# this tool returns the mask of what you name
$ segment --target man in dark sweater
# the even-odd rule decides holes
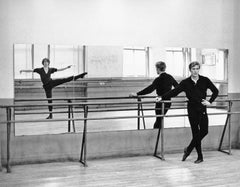
[[[50,61],[48,58],[44,58],[42,61],[43,67],[41,68],[36,68],[32,70],[21,70],[20,73],[25,72],[35,72],[39,74],[42,82],[43,83],[43,87],[47,98],[52,98],[52,89],[57,86],[70,81],[79,79],[80,78],[85,78],[83,77],[87,74],[86,72],[78,75],[76,76],[71,76],[66,78],[52,79],[51,78],[51,74],[58,71],[58,72],[61,71],[65,70],[71,67],[72,66],[68,66],[64,68],[60,69],[53,68],[49,67]],[[52,106],[49,105],[48,108],[50,113],[47,119],[52,119],[53,115],[52,114]],[[48,100],[48,103],[52,103],[52,100]]]
[[[147,87],[139,92],[130,94],[131,97],[136,97],[140,95],[144,95],[152,93],[155,89],[158,96],[161,96],[172,89],[172,86],[176,87],[178,84],[176,80],[169,74],[168,75],[165,71],[166,69],[166,65],[164,62],[160,61],[158,62],[156,62],[155,67],[156,65],[156,70],[159,75],[152,83],[152,84]],[[162,113],[162,104],[160,103],[156,103],[155,107],[155,111],[156,115],[161,115]],[[161,128],[161,117],[157,117],[155,122],[154,124],[154,128]],[[164,114],[166,114],[171,105],[171,103],[165,103],[164,106]]]
[[[198,155],[197,160],[193,163],[199,163],[203,162],[203,158],[201,146],[201,142],[204,137],[208,134],[208,117],[206,107],[210,105],[215,100],[218,95],[218,90],[215,86],[210,80],[209,78],[199,75],[200,66],[199,62],[193,62],[189,64],[189,69],[191,73],[191,76],[181,81],[179,85],[174,89],[163,95],[162,98],[163,100],[167,100],[178,95],[180,92],[184,91],[188,100],[187,111],[188,109],[188,116],[191,127],[193,137],[189,145],[184,149],[184,153],[182,161],[185,161],[192,151],[195,146]],[[212,94],[209,100],[210,101],[206,100],[207,93],[207,89],[211,90]]]

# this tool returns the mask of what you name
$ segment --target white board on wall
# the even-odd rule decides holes
[[[123,73],[123,47],[119,46],[86,46],[86,71],[88,72],[88,76],[89,78],[96,77],[122,77]]]

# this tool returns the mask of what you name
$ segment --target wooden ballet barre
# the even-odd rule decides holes
[[[86,101],[91,100],[104,100],[119,99],[135,99],[137,98],[129,97],[68,97],[66,98],[44,98],[28,99],[16,99],[13,101],[18,102],[33,101],[46,101],[50,100],[54,101],[69,100],[82,100]]]
[[[112,105],[119,105],[134,104],[138,104],[138,106],[142,103],[156,103],[152,101],[147,101],[141,102],[143,101],[138,101],[136,102],[107,102],[109,103],[103,102],[88,102],[87,105],[105,105],[103,106]],[[74,115],[73,114],[73,108],[72,110],[71,109],[71,107],[76,106],[83,106],[87,103],[86,102],[82,103],[83,102],[79,103],[68,103],[67,105],[69,112],[68,113],[69,117],[68,124],[68,132],[70,132],[70,124],[72,121],[74,130],[74,119],[73,121],[71,117],[70,119],[70,115]],[[23,107],[32,107],[49,106],[66,106],[66,103],[52,103],[50,104],[38,104],[18,105],[12,105],[10,106],[14,108]],[[139,119],[141,118],[137,118],[138,122],[137,123],[138,129],[140,129],[140,123]],[[144,119],[143,117],[142,119],[144,123],[144,127],[145,129],[145,124]],[[142,112],[142,116],[143,114],[143,110],[141,110]],[[72,111],[71,113],[70,110],[71,110]],[[140,114],[139,112],[138,116]],[[183,100],[182,102],[184,102]]]
[[[99,109],[91,110],[89,108],[88,112],[107,112],[122,111],[133,111],[139,109],[137,108],[131,108],[127,107],[129,108],[124,108],[118,109],[120,108],[112,109],[101,109],[103,108]],[[209,106],[208,108],[220,109],[224,109],[228,106]],[[183,109],[187,109],[186,105],[185,107],[173,107],[167,108],[170,110]],[[145,111],[151,110],[149,111],[153,110],[157,110],[162,108],[147,107],[149,108],[145,108],[143,109],[144,111],[147,110]],[[77,111],[77,113],[82,113],[82,111]]]
[[[116,99],[135,99],[132,97],[127,96],[125,97],[69,97],[65,98],[67,97],[52,98],[46,99],[48,98],[43,98],[27,99],[15,99],[16,102],[27,101],[40,101],[55,100],[101,100]],[[153,96],[152,98],[154,98]]]
[[[35,122],[58,121],[63,121],[74,120],[78,121],[83,120],[84,122],[84,134],[83,132],[84,141],[82,141],[82,148],[80,162],[82,162],[85,166],[86,164],[86,124],[87,120],[101,120],[118,119],[137,118],[141,118],[146,117],[144,118],[158,117],[162,117],[163,120],[165,116],[166,117],[176,117],[187,116],[187,114],[171,115],[155,115],[135,116],[120,116],[114,117],[94,118],[88,118],[87,115],[88,105],[96,105],[96,103],[84,103],[83,105],[85,113],[84,114],[84,118],[78,118],[62,119],[58,119],[38,120],[11,120],[11,108],[18,107],[15,105],[6,105],[0,106],[2,108],[6,108],[7,114],[7,121],[0,121],[1,125],[2,123],[6,124],[7,122],[7,144],[8,142],[7,151],[7,171],[10,172],[10,162],[9,164],[10,156],[10,135],[11,123]],[[228,115],[235,114],[240,114],[240,112],[236,112],[228,111],[229,112],[213,113],[209,113],[209,115],[215,115],[230,114]],[[162,157],[160,158],[164,159],[163,138],[162,139],[162,147],[161,145],[162,151]],[[64,105],[79,105],[79,103],[73,103],[69,104],[63,103],[65,104],[61,104],[61,106]],[[149,103],[150,102],[131,102],[131,104],[147,103]],[[173,102],[171,101],[161,101],[163,105],[162,111],[164,108],[164,103],[169,102]],[[185,101],[173,101],[178,103],[187,102]],[[163,125],[162,134],[162,138],[163,136],[163,131],[164,127]],[[240,99],[235,99],[235,101],[240,101]],[[49,104],[45,105],[39,105],[42,106],[48,106]],[[125,102],[124,104],[129,104],[129,102]],[[227,100],[226,101],[230,102],[233,100]],[[220,100],[217,102],[221,102],[224,100]],[[53,105],[58,105],[60,104],[50,104]],[[82,160],[83,158],[84,156],[84,161]],[[150,103],[155,103],[156,102],[152,102]],[[116,104],[116,102],[113,103]]]
[[[74,88],[85,88],[88,86],[82,85],[77,85],[77,87],[74,85],[69,85],[71,84],[67,85],[62,85],[55,88],[55,89],[59,89]],[[41,86],[35,86],[29,85],[31,86],[27,85],[25,86],[19,85],[18,86],[14,86],[18,89],[30,89],[28,88],[35,89],[43,89],[43,87]]]
[[[119,99],[138,99],[138,101],[141,101],[142,98],[155,98],[155,96],[139,96],[137,97],[92,97],[88,98],[84,97],[79,97],[63,98],[59,98],[41,99],[35,99],[35,101],[39,101],[54,100],[56,101],[61,100],[66,100],[70,101],[74,100],[74,101],[78,100],[82,100],[86,102],[86,101],[91,100],[102,100]],[[142,103],[141,104],[137,104],[138,106],[138,114],[139,116],[141,112],[142,115],[144,115]],[[69,115],[73,115],[73,108],[72,106],[68,106],[68,107],[71,112],[68,112]],[[140,118],[138,118],[137,121],[137,129],[140,129]],[[14,100],[17,102],[34,100],[32,99],[25,99],[21,100]],[[145,125],[145,120],[146,119],[142,118],[144,130],[146,128]],[[183,96],[178,96],[178,98],[181,98],[185,96]],[[68,124],[68,129],[70,128],[70,124]],[[72,121],[73,125],[74,127],[74,121]],[[71,121],[67,122],[70,123]],[[225,96],[227,95],[222,95]],[[105,107],[106,109],[106,104]],[[152,104],[151,102],[150,104]]]
[[[103,100],[120,99],[132,99],[143,98],[141,99],[150,98],[156,98],[156,96],[141,96],[135,97],[124,96],[120,97],[67,97],[51,98],[42,98],[26,99],[16,99],[13,101],[17,102],[34,101],[46,101],[50,100],[54,101],[63,100],[87,100],[85,101],[92,100]],[[177,98],[185,98],[185,96],[176,96],[178,97],[174,97]],[[222,96],[217,96],[220,97],[224,97],[228,95],[220,95]]]
[[[134,111],[138,109],[136,108],[124,108],[122,109],[102,109],[88,110],[88,112],[107,112],[122,111]],[[49,114],[49,112],[15,112],[15,115],[22,115],[37,114]],[[54,114],[62,113],[66,113],[69,111],[59,111],[55,112],[51,112]],[[83,111],[77,110],[78,111],[74,110],[73,113],[83,113]],[[151,108],[153,109],[147,109],[149,110],[153,110],[156,108]]]
[[[90,109],[89,112],[108,112],[121,111],[125,111],[138,110],[138,108],[133,108],[132,105],[130,105],[126,108],[125,106],[103,106],[101,107],[99,106],[94,109]],[[20,112],[18,111],[20,110],[15,110],[15,115],[35,114],[47,114],[47,112],[30,112],[29,111],[35,110],[41,110],[44,108],[36,108],[30,109],[28,110],[26,106],[22,111],[28,111],[29,112]],[[156,109],[157,111],[157,108],[152,108],[151,105],[147,106],[145,105],[144,109],[142,106],[141,110],[143,111],[154,110]],[[177,109],[186,109],[186,106],[181,107],[177,106],[173,106],[169,108],[170,110]],[[209,106],[209,108],[223,109],[227,107],[228,106],[222,105],[224,106]],[[59,111],[55,112],[55,111],[51,113],[66,113],[70,111]],[[73,107],[70,113],[82,113],[82,111],[73,111]],[[75,106],[74,109],[77,109],[78,107],[79,106]],[[61,108],[66,108],[64,107],[58,107],[58,109]],[[105,109],[102,109],[103,108]]]
[[[144,101],[142,102],[86,102],[88,103],[84,102],[80,102],[68,103],[55,103],[37,104],[39,103],[35,104],[31,104],[15,105],[4,105],[0,106],[1,107],[5,107],[3,108],[10,107],[14,108],[21,107],[32,107],[49,106],[69,106],[67,105],[76,106],[80,106],[89,105],[87,106],[94,105],[117,105],[121,104],[119,105],[132,104],[137,104],[144,103],[142,104],[146,103],[144,104],[151,103],[155,103],[155,101]]]
[[[72,120],[76,121],[93,120],[104,120],[121,119],[128,119],[137,118],[141,118],[146,117],[144,118],[162,117],[184,117],[189,115],[187,114],[175,114],[173,115],[153,115],[135,116],[126,116],[108,117],[101,117],[83,118],[68,118],[48,119],[29,120],[14,120],[0,121],[0,124],[5,124],[9,122],[10,123],[22,123],[39,122],[46,122],[63,121],[67,121]],[[239,112],[226,112],[212,113],[208,113],[208,115],[216,115],[233,114],[240,114],[240,110]]]
[[[89,108],[88,112],[107,112],[124,111],[134,111],[138,109],[136,108],[131,108],[127,107],[129,108],[113,109],[100,109],[90,110]],[[30,110],[26,111],[28,112],[15,112],[15,115],[23,115],[40,114],[49,114],[49,112],[29,112]],[[228,106],[210,106],[207,108],[224,109]],[[186,105],[185,107],[173,107],[167,108],[170,110],[183,109],[187,109]],[[67,109],[66,111],[54,111],[51,113],[55,114],[68,113]],[[146,111],[151,110],[157,110],[161,108],[156,108],[152,107],[150,108],[145,108],[142,110]],[[78,111],[74,110],[73,113],[84,113],[84,111],[76,110]]]
[[[62,121],[73,120],[78,121],[83,120],[85,125],[87,120],[103,120],[116,119],[120,119],[137,118],[141,118],[146,117],[144,118],[161,117],[178,117],[187,116],[187,114],[181,114],[177,115],[155,115],[137,116],[121,116],[113,117],[95,118],[86,118],[88,117],[80,118],[62,119],[58,119],[40,120],[10,120],[2,122],[0,122],[1,123],[7,124],[10,129],[10,126],[9,126],[11,123],[36,122],[56,121]],[[213,115],[230,114],[239,114],[240,112],[225,112],[223,113],[209,113],[209,115]],[[10,138],[10,131],[8,131],[8,141]],[[164,158],[162,155],[161,159],[165,159]],[[86,112],[85,115],[87,115]],[[11,170],[9,169],[8,169],[9,171]],[[8,114],[9,116],[9,111]],[[163,153],[161,154],[163,155]],[[162,132],[163,134],[163,131]],[[86,138],[86,135],[85,136]]]
[[[68,105],[68,115],[72,115],[72,119],[73,118],[73,114],[74,112],[72,106]],[[138,114],[139,116],[141,111],[142,113],[143,116],[143,110],[142,103],[140,106],[138,103]],[[69,119],[68,124],[68,132],[70,132],[70,123],[72,122],[73,124],[73,129],[74,127],[74,121],[71,121]],[[102,110],[102,111],[106,112],[107,111],[121,111],[128,110],[130,109],[119,110],[121,109],[117,109],[113,110]],[[138,118],[137,121],[137,128],[140,129],[140,118]],[[16,112],[16,115],[25,115],[25,113],[22,113]],[[142,118],[143,122],[144,129],[146,129],[145,125],[145,121],[144,118]],[[129,99],[133,99],[134,98],[124,97],[125,98]],[[22,107],[26,107],[28,106],[21,105],[21,109]],[[29,112],[28,114],[35,114],[37,113],[33,113]],[[68,102],[71,101],[69,98],[67,98]],[[101,110],[98,109],[99,110],[94,110],[98,112]],[[44,99],[47,100],[53,100],[51,99]],[[106,104],[104,103],[105,108],[106,108]],[[59,112],[52,112],[55,113],[61,113]],[[139,110],[139,109],[141,106],[141,110]],[[112,98],[107,98],[110,99],[114,99]],[[152,100],[150,103],[152,104]],[[112,103],[110,103],[111,106]],[[48,104],[47,104],[48,106],[50,105]],[[56,104],[53,105],[56,106]],[[107,105],[109,106],[109,105],[108,103]],[[115,96],[114,98],[116,98]],[[38,104],[37,106],[39,106]]]
[[[46,104],[34,105],[35,107],[38,106],[48,106],[50,105],[55,106],[64,105],[64,106],[67,104],[63,103],[65,104]],[[119,111],[119,109],[111,110],[98,110],[100,109],[94,111],[98,112],[103,111],[103,112],[110,111]],[[72,106],[79,105],[79,103],[69,103],[67,106]],[[69,117],[68,123],[69,122],[75,122],[72,119],[74,119],[72,115],[72,118],[70,118],[70,116]],[[152,102],[139,102],[138,100],[137,104],[142,103],[140,104],[145,103],[155,103],[151,101]],[[115,104],[120,104],[118,103],[104,103],[104,105]],[[95,105],[98,104],[99,106],[99,103],[88,103],[88,105],[93,105],[91,104]],[[14,105],[14,107],[23,107],[24,105]],[[186,102],[184,101],[174,101],[174,103],[178,102],[179,103]],[[143,115],[143,114],[142,112],[142,118],[144,121],[144,117],[147,117]],[[131,102],[131,104],[136,104],[136,102]],[[171,101],[161,101],[164,102],[173,102]],[[26,105],[24,106],[26,107],[31,105]],[[177,107],[180,109],[182,109],[182,107]],[[71,113],[73,116],[73,110],[72,112],[71,110],[72,113]],[[141,113],[138,113],[138,117],[140,114]],[[80,103],[82,105],[83,107],[83,103]],[[123,104],[127,104],[125,103],[120,103]],[[69,115],[70,115],[70,113],[68,111]],[[137,118],[138,120],[141,118]],[[139,130],[139,126],[138,124],[138,128]],[[126,103],[129,104],[129,103],[130,102]],[[216,108],[218,107],[213,107]],[[85,102],[84,104],[86,104]],[[101,102],[100,104],[102,104]],[[218,108],[220,108],[219,106]],[[172,109],[174,109],[173,107]],[[139,125],[139,122],[138,123]],[[69,125],[70,127],[70,124]]]
[[[16,112],[21,111],[19,112],[23,111],[27,111],[25,112],[32,111],[37,111],[46,109],[46,106],[41,106],[43,107],[37,107],[39,108],[33,107],[35,108],[26,107],[22,108],[24,107],[15,107],[15,112],[18,111]],[[56,107],[52,108],[55,110],[56,109],[65,109],[68,107],[64,106],[66,107],[62,106],[58,106],[60,107]]]
[[[64,121],[64,118],[60,119],[56,119],[38,120],[24,120],[14,121],[10,121],[11,123],[26,122],[38,122],[55,121]],[[178,117],[189,116],[186,114],[176,114],[174,115],[151,115],[139,116],[139,117],[139,118],[146,117]],[[232,114],[237,114],[240,112],[221,112],[219,113],[208,113],[208,115],[215,115]],[[117,119],[113,117],[106,117],[104,118],[89,118],[86,120],[92,120],[109,119]],[[70,119],[65,119],[68,120],[85,120],[85,118],[68,118]],[[137,118],[138,116],[129,116],[129,117],[124,116],[120,117],[119,115],[119,118]],[[107,110],[98,110],[90,111],[90,110],[87,112],[103,112]],[[179,108],[168,108],[171,109],[187,109],[182,107],[181,107]],[[8,121],[1,121],[0,123],[5,123]],[[0,107],[4,108],[8,107],[8,106],[2,106]],[[153,108],[149,110],[155,110],[155,108]],[[217,108],[215,107],[207,107],[210,108]],[[117,109],[113,111],[119,111]],[[9,107],[11,107],[12,107],[10,104]],[[133,110],[137,110],[135,109],[130,109]],[[111,111],[113,110],[108,110]],[[222,108],[221,106],[220,108]],[[48,111],[47,113],[49,113]]]
[[[88,106],[93,105],[118,105],[135,104],[149,104],[156,103],[156,101],[138,101],[136,102],[86,102],[81,102],[65,103],[60,103],[42,104],[32,104],[14,105],[2,105],[4,108],[4,106],[13,107],[30,107],[49,106],[61,106],[70,105],[75,106],[82,105],[82,106],[87,104]],[[166,103],[185,103],[188,101],[171,101],[165,100],[167,101],[161,101],[159,102]],[[219,100],[215,102],[227,102],[232,100]],[[240,100],[234,100],[236,101],[240,101]]]
[[[141,111],[142,113],[143,118],[142,118],[144,129],[146,128],[145,125],[145,121],[144,117],[142,104],[146,103],[150,103],[151,104],[156,102],[150,101],[145,101],[143,102],[138,100],[137,105],[138,103],[138,114],[139,116]],[[75,118],[73,116],[73,114],[74,112],[72,107],[80,104],[82,107],[84,103],[70,103],[67,105],[68,107],[68,111],[69,119]],[[126,104],[126,102],[124,103],[120,102],[122,103],[117,102],[111,103],[113,102],[105,103],[106,102],[102,103],[98,102],[97,104],[96,102],[92,103],[88,102],[88,105],[98,105],[98,106],[102,104],[103,105],[104,105],[106,109],[106,105],[107,106],[115,104],[122,104],[120,105]],[[33,106],[31,107],[47,106],[51,105],[52,106],[66,106],[65,102],[64,104],[60,103],[56,103],[58,104],[38,104]],[[73,129],[75,129],[74,120],[69,120],[68,123],[68,132],[70,132],[71,128],[70,122],[71,124],[71,121],[73,125]],[[140,127],[140,118],[137,118],[137,128],[139,131]],[[102,110],[103,112],[110,111],[124,111],[122,110],[117,109],[113,110]],[[29,107],[30,105],[18,105],[15,108],[18,106],[21,107]],[[185,101],[174,101],[174,103],[185,103]],[[136,104],[136,102],[127,102],[128,105],[129,104]],[[161,101],[164,102],[173,102],[171,101]],[[99,110],[95,110],[95,111],[100,112],[101,110],[97,109]],[[70,118],[70,115],[72,115],[72,118]],[[179,109],[181,109],[180,106]],[[22,115],[24,114],[22,113],[21,113]],[[126,110],[128,110],[127,108]],[[53,113],[55,113],[54,111]],[[69,102],[69,99],[68,100]]]
[[[52,122],[73,120],[76,121],[93,120],[103,120],[120,119],[126,119],[137,118],[141,118],[145,117],[146,118],[159,117],[163,117],[163,115],[146,115],[148,116],[144,115],[146,116],[124,116],[112,117],[96,118],[98,117],[94,118],[95,117],[91,118],[69,118],[65,119],[67,118],[50,119],[46,119],[30,120],[14,120],[0,121],[0,124],[13,123],[22,123],[39,122]],[[170,116],[168,117],[172,117],[174,116]],[[165,117],[167,117],[166,115]],[[179,117],[178,115],[177,117]]]
[[[26,112],[16,112],[13,114],[18,115],[27,115],[42,114],[49,114],[49,112],[29,112],[31,110],[29,110]],[[53,111],[50,113],[55,114],[69,113],[67,112],[69,111]],[[81,111],[75,111],[72,113],[81,113]]]
[[[86,105],[86,102],[74,102],[72,103],[67,103],[69,104],[64,103],[60,103],[42,104],[32,104],[14,105],[1,105],[4,107],[8,106],[11,107],[25,107],[30,106],[28,107],[38,106],[36,107],[42,106],[46,106],[50,105],[54,106],[58,106],[73,105],[71,106],[78,105]],[[156,101],[141,101],[133,102],[135,101],[129,102],[105,102],[101,101],[103,102],[87,102],[87,105],[114,105],[121,104],[119,105],[132,104],[147,104],[156,103]],[[164,100],[159,102],[170,103],[184,103],[188,102],[186,100],[182,101],[174,101],[168,100]],[[231,101],[226,99],[227,100],[219,100],[216,102],[222,102]],[[52,99],[42,99],[43,101],[46,100],[44,101],[50,100],[54,100]],[[240,99],[238,100],[234,100],[236,101],[240,101]],[[71,100],[69,99],[64,99],[67,100]],[[119,99],[123,99],[121,98],[119,97]],[[118,97],[114,98],[117,99],[117,98]],[[127,98],[129,98],[128,96]],[[132,97],[131,99],[133,99]]]

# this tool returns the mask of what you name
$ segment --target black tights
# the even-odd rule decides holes
[[[73,80],[76,80],[80,78],[83,78],[86,73],[82,73],[84,74],[80,74],[76,76],[72,76],[65,78],[56,79],[52,80],[47,84],[43,86],[45,91],[46,97],[48,98],[52,98],[52,89],[57,86],[67,82],[69,82]],[[49,112],[52,112],[52,106],[48,106]],[[48,103],[52,103],[52,100],[48,100]],[[51,113],[50,114],[51,116]]]
[[[203,159],[201,144],[202,139],[208,134],[208,116],[206,111],[206,107],[200,104],[200,106],[198,105],[193,105],[189,104],[188,107],[188,116],[191,127],[193,137],[188,147],[187,148],[187,152],[190,154],[194,148],[195,146],[198,155],[198,159]]]

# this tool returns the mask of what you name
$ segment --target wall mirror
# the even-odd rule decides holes
[[[226,97],[227,93],[227,75],[228,53],[228,49],[215,49],[184,47],[165,47],[143,46],[103,46],[40,44],[14,44],[13,48],[14,54],[14,70],[15,104],[28,104],[33,102],[27,99],[44,99],[46,98],[39,75],[35,73],[24,72],[20,73],[20,70],[26,70],[42,67],[42,59],[46,57],[50,59],[50,67],[54,67],[60,69],[71,65],[71,68],[52,74],[53,79],[61,78],[76,75],[83,72],[88,72],[87,76],[83,79],[62,84],[53,89],[53,98],[97,97],[128,97],[130,93],[139,91],[152,83],[157,74],[155,68],[155,62],[161,60],[166,62],[167,66],[166,71],[174,76],[178,82],[189,76],[188,66],[189,62],[196,60],[202,64],[200,74],[209,77],[219,89],[221,95]],[[82,132],[83,128],[83,122],[79,121],[49,122],[21,123],[15,123],[15,136],[26,135],[53,134],[73,132]],[[105,131],[148,129],[152,129],[154,124],[155,118],[145,118],[144,120],[128,119],[94,120],[88,122],[88,132]],[[114,100],[103,100],[106,102],[119,102],[119,105],[110,106],[104,105],[95,105],[89,108],[88,117],[102,117],[137,116],[137,105],[122,106],[121,103],[128,101],[138,101],[135,99],[128,100],[124,99],[116,99]],[[40,107],[18,107],[14,112],[14,116],[16,120],[36,120],[45,119],[48,114],[48,106],[42,106]],[[165,128],[185,127],[189,126],[187,117],[177,117],[175,118],[166,118],[165,123]],[[54,115],[54,119],[69,117],[69,108],[58,107],[53,107]],[[218,119],[209,115],[209,125],[223,125],[226,115],[218,115]],[[154,115],[154,104],[142,104],[143,111],[139,115]],[[74,106],[71,110],[70,117],[77,118],[83,117],[83,108]],[[186,114],[186,109],[170,109],[167,114]],[[216,108],[209,109],[209,113],[225,110],[224,103],[216,103],[215,106],[224,106],[220,109]],[[47,101],[34,101],[34,103],[43,104],[47,105]],[[154,98],[144,98],[143,101],[154,101]],[[185,99],[182,93],[178,99]],[[156,96],[155,91],[148,96]],[[125,107],[130,110],[124,111]],[[63,101],[52,101],[56,103]],[[93,102],[103,102],[102,100]]]

